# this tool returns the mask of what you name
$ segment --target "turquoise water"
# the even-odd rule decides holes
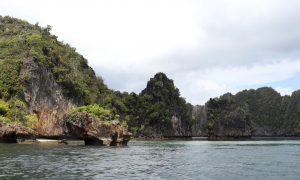
[[[287,179],[300,179],[300,140],[289,140],[274,139],[272,140],[232,141],[211,141],[201,140],[183,141],[175,140],[153,141],[130,141],[127,147],[102,147],[90,146],[38,144],[39,145],[13,144],[0,144],[0,179],[152,179],[156,180],[161,179]]]

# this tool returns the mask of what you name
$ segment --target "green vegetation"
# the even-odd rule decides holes
[[[6,102],[0,99],[0,115],[2,116],[6,116],[10,110],[9,104]]]
[[[149,80],[145,89],[139,94],[115,91],[108,88],[101,77],[96,76],[92,68],[88,66],[88,62],[83,56],[76,52],[76,49],[68,44],[57,40],[57,36],[50,33],[52,28],[49,24],[47,27],[40,27],[38,24],[32,25],[25,21],[7,16],[4,17],[0,16],[0,121],[4,121],[10,123],[20,123],[33,129],[38,117],[34,114],[28,114],[28,108],[24,101],[24,97],[25,83],[30,84],[32,77],[28,74],[21,75],[24,59],[29,58],[33,60],[38,66],[52,73],[54,79],[63,89],[64,96],[71,98],[79,98],[83,100],[85,106],[77,108],[73,111],[87,112],[91,113],[101,120],[119,119],[121,124],[136,135],[167,134],[171,134],[175,127],[172,121],[173,116],[180,120],[180,125],[176,126],[176,131],[181,133],[192,132],[197,133],[199,129],[203,132],[207,131],[206,124],[208,119],[208,128],[213,126],[213,122],[209,120],[213,119],[217,116],[221,109],[216,109],[208,114],[207,104],[204,106],[196,106],[196,112],[194,112],[192,105],[186,103],[185,99],[180,96],[179,90],[174,85],[173,80],[167,78],[165,74],[159,73]],[[238,109],[248,114],[254,126],[267,126],[271,128],[275,135],[285,134],[290,135],[300,135],[300,107],[299,103],[300,95],[300,91],[296,91],[290,96],[282,96],[272,88],[265,87],[255,90],[251,89],[242,91],[234,95],[227,93],[217,99],[225,99],[235,102]],[[46,90],[51,91],[51,87]]]
[[[32,25],[24,21],[7,16],[4,17],[0,16],[0,73],[0,98],[8,99],[12,96],[19,95],[24,90],[22,87],[22,82],[29,78],[27,77],[20,77],[20,71],[22,64],[24,58],[33,58],[39,65],[44,66],[52,72],[56,81],[64,88],[64,94],[69,97],[83,97],[85,104],[99,103],[102,98],[101,92],[107,91],[107,88],[101,77],[96,77],[93,69],[89,67],[86,59],[81,55],[77,53],[75,48],[71,47],[69,44],[65,44],[57,40],[57,36],[50,34],[51,26],[41,27],[38,24]]]
[[[300,136],[300,102],[299,104],[300,96],[300,90],[297,91],[293,92],[290,98],[288,96],[284,96],[282,99],[283,104],[286,104],[287,106],[283,108],[285,113],[284,114],[282,118],[283,120],[283,125],[280,129],[288,135],[296,135]]]
[[[250,89],[252,90],[245,90],[236,94],[236,95],[231,98],[236,101],[238,106],[248,112],[253,123],[258,125],[259,126],[267,126],[271,127],[274,131],[279,131],[281,127],[282,121],[282,116],[284,112],[282,111],[281,106],[281,98],[282,98],[280,94],[271,88],[267,87],[263,87],[256,90]]]
[[[122,126],[127,129],[128,129],[128,126],[126,121],[124,121],[121,123],[121,127]]]
[[[109,120],[114,119],[115,115],[109,110],[102,107],[96,104],[92,104],[94,105],[83,106],[76,108],[70,111],[73,112],[79,112],[90,113],[94,115],[94,116],[100,120]],[[118,117],[118,115],[115,116]]]
[[[1,121],[20,123],[29,127],[33,128],[37,118],[35,114],[27,114],[26,107],[22,100],[25,88],[24,83],[30,83],[31,78],[30,75],[19,75],[23,65],[23,60],[27,58],[32,58],[41,68],[43,67],[51,72],[56,82],[63,87],[64,96],[72,98],[83,98],[85,106],[74,109],[73,112],[85,112],[94,114],[99,120],[106,120],[119,119],[122,125],[137,134],[164,133],[172,129],[172,124],[171,119],[173,115],[182,120],[182,127],[185,131],[189,131],[192,126],[192,121],[184,98],[180,97],[179,90],[174,86],[173,81],[168,79],[165,74],[161,73],[156,74],[148,83],[147,88],[139,94],[115,91],[108,89],[101,77],[97,77],[85,58],[76,52],[76,49],[65,43],[58,41],[57,36],[50,34],[52,26],[40,27],[38,24],[32,25],[25,21],[7,16],[4,17],[0,16],[0,97],[1,101],[0,110],[0,115]]]
[[[188,107],[184,98],[180,97],[179,91],[174,85],[172,80],[168,79],[164,73],[158,73],[148,81],[147,86],[140,94],[138,98],[132,96],[131,100],[136,99],[138,100],[134,104],[138,105],[133,109],[136,109],[135,115],[137,116],[137,121],[131,121],[132,127],[136,127],[138,132],[144,133],[148,134],[150,132],[158,134],[162,133],[163,134],[169,133],[170,130],[173,129],[173,124],[171,121],[172,116],[176,116],[176,117],[181,119],[181,125],[180,129],[184,132],[191,132],[191,128],[193,123],[192,120],[191,115],[188,110]],[[141,125],[144,125],[144,130],[140,129]]]
[[[272,135],[277,136],[300,136],[300,106],[299,102],[300,96],[300,90],[293,92],[292,96],[282,96],[277,92],[273,89],[269,87],[263,87],[256,90],[252,89],[248,90],[244,90],[234,95],[227,93],[216,99],[225,100],[223,99],[234,101],[236,104],[237,109],[244,112],[244,114],[249,115],[252,123],[253,129],[255,132],[255,127],[267,127],[271,129]],[[218,116],[220,112],[215,112],[216,110],[214,108],[214,112],[208,110],[207,118],[208,122],[207,126],[209,131],[213,125],[212,119],[216,116]]]
[[[13,98],[11,97],[15,95],[20,95],[20,94],[24,89],[21,84],[22,77],[19,74],[20,69],[22,64],[22,61],[18,60],[10,60],[12,59],[6,60],[1,60],[0,58],[0,98],[7,99]]]
[[[10,108],[9,103],[6,102],[0,99],[0,121],[8,122],[9,124],[10,120],[8,117],[7,117],[10,111]]]
[[[193,134],[196,135],[206,135],[207,133],[207,118],[206,109],[207,109],[205,105],[198,105],[192,106],[190,107],[194,109],[190,109],[190,113],[194,118]]]
[[[27,115],[25,116],[26,120],[24,123],[25,125],[26,126],[32,129],[34,129],[35,125],[35,123],[39,122],[38,121],[38,119],[36,115],[37,114],[32,114],[34,115]]]
[[[25,105],[21,100],[17,99],[12,99],[9,101],[5,101],[2,99],[0,99],[0,121],[6,122],[11,124],[18,123],[22,124],[33,129],[35,125],[35,124],[38,120],[35,114],[31,115],[26,114],[25,111],[26,106]]]
[[[214,137],[218,136],[222,136],[226,137],[231,136],[235,137],[240,136],[249,136],[252,130],[251,123],[249,116],[244,110],[237,106],[235,100],[230,100],[229,96],[226,95],[219,98],[221,99],[210,99],[207,103],[207,132],[208,136]]]
[[[208,135],[211,135],[215,133],[214,131],[215,125],[218,121],[219,120],[219,116],[223,110],[230,111],[234,109],[234,107],[232,107],[232,102],[227,100],[228,99],[214,100],[216,99],[211,99],[207,102],[206,107],[207,105],[207,131]]]
[[[108,90],[106,95],[101,103],[103,105],[95,104],[76,108],[71,112],[86,112],[94,114],[99,120],[119,119],[123,127],[127,128],[136,135],[143,135],[171,133],[170,132],[173,126],[171,119],[175,115],[181,119],[183,123],[181,128],[187,131],[191,131],[192,123],[191,116],[189,112],[184,98],[180,97],[179,90],[174,85],[172,81],[167,78],[165,74],[161,73],[157,73],[154,78],[151,78],[147,85],[147,88],[138,95],[134,93],[131,93]]]
[[[36,120],[34,114],[31,115],[26,113],[26,107],[18,105],[21,101],[24,90],[24,83],[31,81],[29,75],[20,75],[20,72],[23,65],[23,58],[32,58],[38,65],[51,71],[56,82],[62,86],[64,91],[64,95],[68,97],[82,97],[86,105],[91,104],[98,103],[100,104],[104,98],[103,94],[110,94],[111,92],[104,83],[102,78],[95,76],[93,69],[89,67],[86,59],[75,51],[77,50],[68,44],[66,44],[57,40],[57,36],[50,34],[51,26],[41,27],[38,24],[32,25],[25,21],[7,16],[4,17],[0,16],[0,98],[4,102],[10,104],[9,109],[5,115],[1,114],[1,121],[21,123],[29,127],[33,127],[33,125]]]

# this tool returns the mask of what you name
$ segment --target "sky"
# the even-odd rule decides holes
[[[37,21],[41,27],[52,26],[52,34],[57,35],[58,39],[75,47],[77,52],[85,57],[98,76],[102,77],[109,88],[116,90],[139,93],[146,87],[147,81],[159,72],[164,72],[169,78],[174,80],[175,86],[180,89],[181,96],[186,98],[187,102],[201,105],[211,98],[218,97],[223,94],[229,92],[233,94],[245,89],[255,89],[266,86],[274,88],[282,95],[290,95],[294,91],[300,89],[300,46],[300,1],[296,0],[242,0],[126,0],[54,0],[50,1],[32,0],[0,0],[0,15],[7,15],[28,21],[34,25]]]

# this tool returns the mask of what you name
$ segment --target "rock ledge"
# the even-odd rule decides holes
[[[75,113],[70,113],[66,114],[63,118],[64,130],[65,135],[77,138],[84,140],[85,145],[94,145],[115,146],[126,146],[128,141],[130,140],[132,134],[125,129],[125,128],[114,123],[105,122],[97,120],[93,115],[88,113],[77,112]]]
[[[22,125],[18,124],[14,126],[5,122],[0,122],[0,142],[11,143],[34,143],[39,142],[35,140],[39,135],[39,133],[33,130]]]

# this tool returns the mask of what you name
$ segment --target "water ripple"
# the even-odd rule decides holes
[[[36,145],[0,144],[0,179],[111,179],[200,179],[298,179],[300,176],[300,142],[295,140],[293,141],[227,141],[223,142],[201,141],[140,141],[130,142],[128,147],[111,147],[77,146]]]

